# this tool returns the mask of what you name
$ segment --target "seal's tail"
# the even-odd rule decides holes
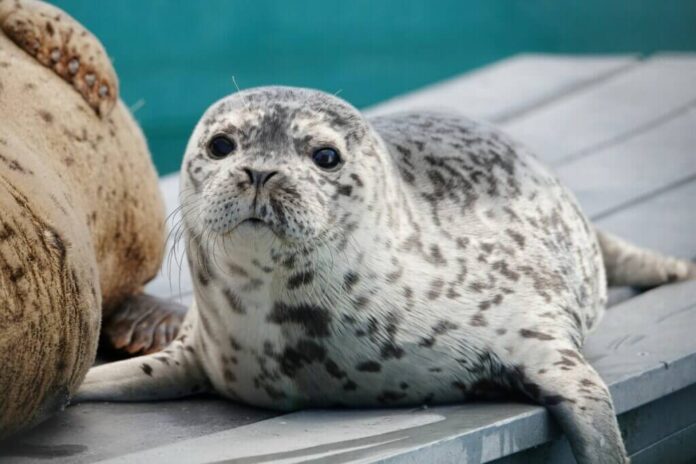
[[[614,286],[652,287],[667,283],[692,279],[696,279],[696,265],[687,261],[663,255],[654,251],[638,247],[610,234],[597,230],[597,237],[602,253],[607,275],[608,284]]]

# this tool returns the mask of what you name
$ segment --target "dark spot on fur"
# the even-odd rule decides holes
[[[340,185],[337,190],[337,191],[340,195],[349,196],[351,195],[353,186],[349,185]]]
[[[383,404],[387,404],[395,402],[406,397],[406,393],[388,390],[383,390],[377,398],[377,401]]]
[[[471,325],[477,327],[483,327],[488,325],[488,323],[484,316],[480,313],[477,313],[471,317],[470,322]]]
[[[327,309],[317,306],[308,304],[290,305],[281,302],[277,302],[274,306],[267,318],[268,321],[279,325],[291,323],[299,325],[304,328],[308,336],[313,337],[325,337],[329,336],[329,327],[331,320],[331,315]]]
[[[325,367],[327,372],[334,378],[341,379],[345,377],[346,373],[342,370],[340,368],[333,360],[329,359],[325,362]]]
[[[290,291],[298,288],[301,286],[309,284],[313,281],[314,275],[313,270],[306,270],[308,271],[301,272],[294,274],[288,279],[287,283],[287,287]]]
[[[523,235],[516,231],[511,229],[506,229],[506,233],[513,239],[520,248],[524,248],[525,243],[525,239]]]
[[[320,345],[311,340],[300,340],[295,347],[289,346],[284,349],[278,360],[282,372],[288,377],[293,378],[298,370],[309,364],[316,362],[322,362],[325,358],[326,354],[326,350]]]
[[[230,290],[226,288],[223,292],[224,297],[228,304],[230,309],[234,312],[240,314],[245,314],[246,312],[242,305],[242,302],[239,296],[234,293]]]
[[[225,381],[230,382],[236,382],[237,379],[235,375],[230,369],[226,368],[223,370],[223,374]]]
[[[593,386],[597,386],[597,384],[591,380],[589,379],[582,379],[580,383],[584,386],[587,387]]]
[[[432,280],[430,288],[427,294],[427,298],[430,300],[434,300],[438,298],[441,294],[445,283],[441,278]]]
[[[419,341],[418,346],[428,348],[432,347],[435,343],[436,342],[436,338],[432,336],[428,337],[424,337]]]
[[[359,281],[359,275],[353,272],[347,272],[344,276],[344,285],[343,283],[344,289],[348,292],[350,292],[355,284]]]
[[[234,337],[230,335],[229,338],[231,348],[235,351],[239,351],[242,350],[242,346],[241,345]]]
[[[354,382],[350,380],[347,380],[343,385],[343,390],[348,391],[355,391],[357,388],[357,384]]]
[[[381,370],[381,364],[377,362],[373,361],[368,361],[360,363],[356,366],[356,370],[363,372],[380,372]]]
[[[38,113],[41,118],[42,119],[47,123],[52,123],[54,119],[53,115],[49,112],[44,110],[39,110]]]
[[[148,364],[147,363],[143,363],[141,366],[142,371],[147,375],[151,377],[152,377],[152,373],[153,371],[152,367]]]
[[[528,329],[521,329],[519,332],[522,337],[527,338],[533,338],[546,341],[555,339],[550,335],[540,332]]]

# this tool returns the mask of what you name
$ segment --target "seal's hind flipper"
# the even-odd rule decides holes
[[[108,347],[132,356],[136,354],[149,354],[164,350],[174,339],[178,333],[186,312],[187,308],[171,300],[167,300],[145,294],[139,294],[127,298],[118,308],[113,311],[103,323],[102,338]]]
[[[638,247],[608,233],[597,230],[597,237],[600,245],[607,274],[608,285],[625,285],[643,288],[648,288],[668,283],[686,280],[696,280],[696,264],[661,254],[655,251]]]
[[[112,65],[100,41],[78,22],[58,8],[40,1],[32,0],[0,0],[0,29],[19,46],[43,64],[52,69],[75,88],[99,115],[106,116],[114,106],[118,97],[118,81]]]
[[[194,349],[190,344],[189,340],[183,341],[179,338],[163,351],[158,353],[107,364],[90,369],[83,384],[70,402],[74,403],[89,401],[140,401],[170,399],[208,391],[209,382],[199,362]]]

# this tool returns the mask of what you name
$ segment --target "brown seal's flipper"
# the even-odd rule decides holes
[[[170,399],[210,391],[209,383],[196,354],[191,338],[184,329],[179,337],[162,352],[138,357],[94,367],[88,373],[83,384],[70,402],[74,403],[89,401],[140,401]]]
[[[75,20],[60,9],[45,3],[33,0],[0,0],[0,29],[24,50],[46,66],[51,68],[78,91],[99,115],[105,116],[112,110],[118,98],[118,81],[112,65],[102,45],[97,38]]]
[[[102,338],[110,348],[125,352],[130,355],[155,353],[164,349],[174,340],[178,333],[188,308],[171,300],[167,300],[145,294],[140,294],[128,298],[104,321],[102,331]]]

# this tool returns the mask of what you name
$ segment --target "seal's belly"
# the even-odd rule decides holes
[[[494,353],[472,348],[461,342],[464,332],[452,325],[450,334],[443,328],[440,334],[426,339],[420,336],[409,336],[404,329],[400,337],[391,341],[357,331],[323,337],[309,337],[304,331],[275,331],[272,327],[252,333],[240,331],[232,334],[232,343],[215,345],[204,351],[204,366],[216,390],[233,399],[257,406],[288,410],[306,407],[416,405],[454,402],[492,392],[491,385],[506,386],[501,364]]]

